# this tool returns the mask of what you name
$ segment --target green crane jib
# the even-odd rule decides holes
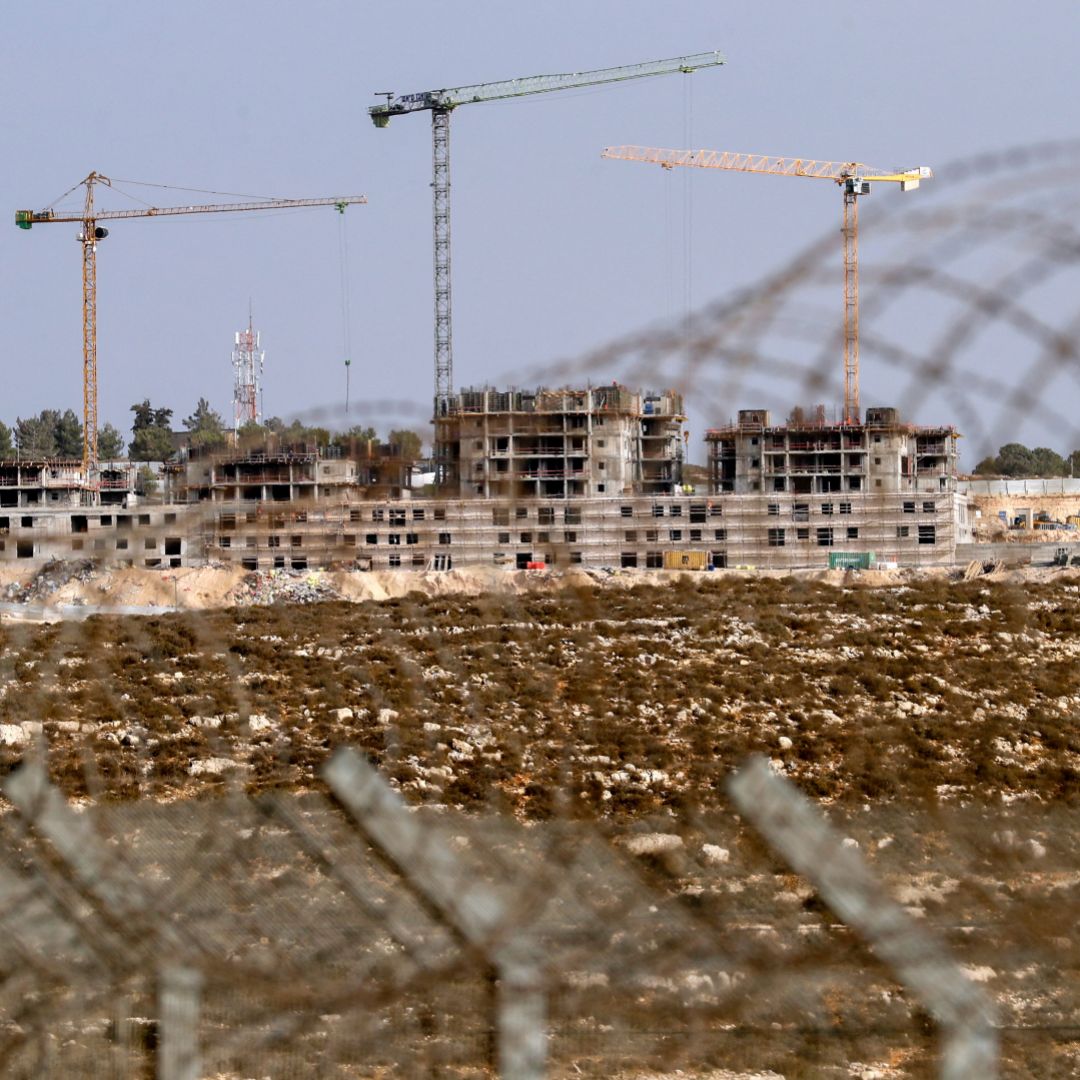
[[[449,121],[451,111],[461,105],[522,97],[559,90],[580,88],[672,73],[690,73],[698,69],[720,65],[725,62],[720,53],[714,51],[669,59],[576,73],[537,76],[402,95],[384,94],[387,102],[368,108],[376,127],[387,127],[391,117],[429,110],[432,115],[433,147],[434,275],[435,309],[435,415],[445,413],[452,391],[452,349],[451,326]]]

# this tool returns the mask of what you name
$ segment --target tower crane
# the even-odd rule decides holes
[[[925,166],[899,171],[879,170],[858,162],[838,162],[705,150],[694,151],[623,146],[606,148],[601,155],[606,158],[658,164],[666,169],[685,166],[832,180],[841,187],[843,198],[842,232],[844,247],[844,393],[843,419],[845,423],[858,423],[860,418],[859,375],[858,257],[858,196],[869,194],[872,182],[896,182],[903,191],[916,189],[922,180],[932,178],[932,170]]]
[[[97,185],[112,187],[113,179],[92,171],[85,179],[59,198],[64,198],[79,187],[86,187],[82,212],[64,212],[49,207],[40,211],[18,210],[15,216],[16,226],[27,231],[34,225],[48,223],[79,223],[82,229],[77,237],[82,249],[83,317],[83,467],[88,479],[98,466],[98,395],[96,305],[96,252],[98,242],[108,236],[108,229],[98,223],[109,220],[308,207],[333,206],[343,214],[347,205],[367,203],[365,196],[347,196],[305,199],[261,199],[234,203],[162,207],[146,206],[139,209],[117,210],[100,210],[94,206],[94,192]]]
[[[451,111],[462,105],[523,97],[560,90],[573,89],[678,72],[690,73],[700,68],[722,65],[725,61],[716,51],[578,73],[545,75],[401,95],[381,93],[388,101],[368,108],[375,127],[386,128],[392,117],[423,111],[431,112],[433,148],[434,328],[434,365],[436,414],[444,413],[452,390],[451,265],[450,250],[450,165],[449,124]]]

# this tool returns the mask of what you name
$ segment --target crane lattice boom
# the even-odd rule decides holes
[[[686,56],[584,72],[535,76],[395,96],[390,94],[387,103],[370,107],[369,112],[376,126],[385,127],[392,116],[433,109],[452,109],[460,105],[521,97],[558,90],[580,88],[676,72],[689,73],[702,68],[721,65],[726,61],[718,51],[712,51]]]
[[[80,223],[82,228],[78,238],[82,247],[83,315],[83,467],[88,476],[98,468],[98,393],[96,339],[96,244],[109,233],[99,225],[99,221],[212,213],[331,206],[343,213],[347,205],[367,203],[365,196],[344,196],[310,199],[260,199],[236,203],[154,207],[150,206],[129,210],[101,210],[94,207],[94,185],[113,186],[109,177],[93,172],[76,187],[85,186],[83,212],[56,211],[50,207],[40,211],[16,210],[16,226],[27,231],[35,224],[56,223]]]
[[[836,162],[811,159],[709,150],[681,150],[625,146],[605,148],[601,157],[658,164],[666,168],[681,166],[722,169],[732,171],[829,179],[839,182],[849,179],[865,181],[892,181],[917,188],[919,180],[932,178],[932,171],[926,167],[901,171],[892,171],[877,169],[859,162]]]
[[[931,178],[933,170],[924,166],[908,170],[890,171],[876,169],[858,162],[841,162],[708,150],[678,150],[629,146],[607,147],[601,154],[606,158],[656,164],[666,169],[684,166],[763,174],[797,176],[831,180],[842,186],[843,202],[842,234],[844,246],[844,423],[858,423],[860,414],[859,375],[858,244],[858,196],[869,193],[871,182],[897,182],[903,192],[917,188],[921,180]]]

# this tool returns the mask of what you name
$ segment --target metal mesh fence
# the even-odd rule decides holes
[[[7,1076],[222,1077],[770,1077],[1073,1076],[1080,1070],[1078,762],[1080,583],[1068,568],[1046,579],[924,574],[873,585],[855,575],[771,577],[594,574],[555,584],[520,575],[503,592],[456,593],[450,575],[379,604],[320,603],[0,624],[0,1058]],[[864,219],[893,250],[866,275],[863,364],[905,410],[948,408],[973,441],[1028,422],[1033,408],[1063,451],[1076,436],[1075,234],[1063,217],[1074,204],[1074,143],[941,168],[921,207]],[[756,393],[787,408],[834,393],[840,374],[832,304],[839,252],[832,236],[758,288],[710,305],[691,324],[639,332],[595,354],[507,381],[670,381],[713,420]],[[979,359],[1003,328],[1024,348],[996,375]],[[941,304],[932,332],[916,336],[905,302],[932,294]],[[783,777],[817,806],[797,810],[767,777]]]

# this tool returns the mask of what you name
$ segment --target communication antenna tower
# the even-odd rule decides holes
[[[234,372],[234,427],[237,432],[248,423],[261,422],[262,380],[265,353],[260,347],[260,335],[253,328],[251,312],[247,329],[236,332],[232,357]]]

